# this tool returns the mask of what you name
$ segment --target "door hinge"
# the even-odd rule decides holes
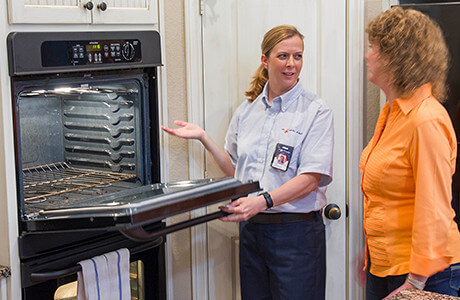
[[[202,15],[204,14],[204,0],[199,0],[199,14]]]

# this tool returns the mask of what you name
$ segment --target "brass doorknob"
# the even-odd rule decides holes
[[[341,211],[338,205],[334,204],[329,204],[325,207],[324,212],[324,214],[326,218],[333,220],[336,220],[340,218],[341,216]]]

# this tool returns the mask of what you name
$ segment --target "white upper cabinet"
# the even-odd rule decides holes
[[[157,15],[157,0],[92,0],[96,7],[92,10],[93,14],[93,18],[92,23],[97,24],[155,24],[158,22]],[[103,9],[104,2],[107,8],[104,11]],[[83,2],[88,2],[91,0],[80,0]]]
[[[157,23],[157,0],[8,0],[9,23],[12,24],[153,24]]]

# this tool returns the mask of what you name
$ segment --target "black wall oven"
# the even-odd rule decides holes
[[[166,234],[220,217],[224,213],[218,212],[166,227],[162,220],[169,216],[222,201],[237,198],[259,190],[258,182],[242,183],[232,178],[166,183],[160,183],[160,160],[157,68],[161,66],[160,37],[156,31],[118,32],[13,32],[8,37],[9,67],[12,90],[19,228],[19,250],[23,295],[23,299],[55,299],[58,288],[73,283],[79,270],[78,261],[125,247],[131,251],[133,299],[162,299],[166,298],[164,254]]]

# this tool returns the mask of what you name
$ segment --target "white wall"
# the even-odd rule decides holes
[[[174,127],[174,119],[187,120],[186,68],[185,57],[184,0],[164,0],[164,24],[166,56],[165,66],[167,67],[167,86],[168,108],[168,126]],[[168,277],[168,299],[192,299],[192,289],[191,280],[192,276],[191,257],[191,248],[190,229],[185,229],[167,236],[167,262],[169,262]],[[188,159],[189,155],[188,150],[188,142],[182,139],[170,136],[168,137],[169,145],[169,179],[164,180],[173,181],[188,180],[189,176]],[[175,223],[183,221],[190,218],[189,212],[171,218],[167,221]]]

